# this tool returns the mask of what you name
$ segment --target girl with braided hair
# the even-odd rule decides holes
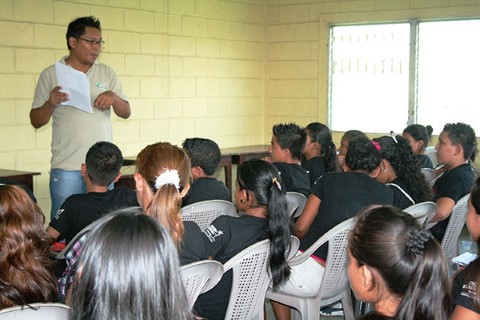
[[[454,308],[451,320],[476,319],[480,319],[480,262],[480,258],[477,258],[464,269],[455,276],[452,288],[452,292]],[[477,243],[477,247],[480,248],[480,177],[473,186],[468,204],[469,208],[466,219],[466,223],[471,239]]]
[[[337,160],[336,147],[332,139],[332,135],[330,129],[324,124],[318,122],[314,122],[309,124],[304,128],[307,135],[306,143],[304,148],[301,166],[308,172],[311,186],[324,172],[333,172],[340,171],[340,167]]]
[[[392,207],[386,206],[370,206],[358,213],[349,237],[348,250],[349,259],[348,272],[351,287],[357,299],[373,305],[374,311],[358,318],[362,320],[381,319],[410,320],[418,319],[429,320],[447,320],[450,313],[450,293],[447,265],[441,247],[428,230],[422,229],[415,219],[410,215]]]

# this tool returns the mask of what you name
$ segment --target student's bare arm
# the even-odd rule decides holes
[[[436,202],[437,206],[437,210],[436,214],[432,220],[431,222],[436,222],[441,221],[447,218],[451,213],[455,205],[455,203],[453,199],[446,197],[441,197],[443,198],[439,198]]]

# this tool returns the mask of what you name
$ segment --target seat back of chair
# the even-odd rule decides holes
[[[181,276],[184,284],[190,310],[191,310],[199,295],[211,289],[219,282],[223,275],[223,266],[220,262],[213,260],[205,260],[201,261],[198,261],[181,267]]]
[[[437,205],[433,202],[429,201],[426,202],[418,203],[414,205],[408,207],[403,210],[403,211],[408,213],[417,219],[421,226],[423,226],[431,220],[435,214],[437,209]]]
[[[432,182],[436,177],[435,171],[433,169],[429,168],[420,168],[421,172],[424,176],[429,184],[433,183]]]
[[[66,305],[58,303],[34,303],[27,306],[17,306],[9,308],[3,309],[0,312],[0,320],[67,320],[69,316],[70,308]]]
[[[235,206],[233,203],[223,200],[208,200],[206,201],[198,202],[184,207],[181,209],[182,219],[185,221],[193,221],[199,226],[202,231],[206,229],[217,217],[222,215],[237,216],[237,211]]]
[[[468,211],[468,202],[470,195],[469,193],[458,200],[452,211],[441,245],[444,250],[448,263],[450,263],[452,258],[458,255],[458,247],[457,242],[466,220],[466,216]]]
[[[340,300],[344,291],[348,288],[347,264],[348,258],[347,252],[348,236],[353,224],[353,218],[350,218],[330,230],[331,234],[328,239],[328,250],[327,261],[322,281],[321,288],[319,293],[322,301],[335,300]]]
[[[296,192],[290,191],[286,193],[286,197],[288,206],[288,210],[289,214],[295,218],[301,215],[305,206],[307,199],[303,194]]]
[[[264,301],[267,289],[270,282],[269,265],[270,241],[267,239],[250,246],[233,257],[224,264],[224,273],[232,268],[233,272],[232,288],[226,314],[225,319],[251,319],[259,317],[263,314]]]

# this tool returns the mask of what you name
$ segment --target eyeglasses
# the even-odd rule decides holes
[[[103,40],[90,40],[80,37],[76,38],[79,39],[89,43],[89,44],[93,46],[94,45],[100,45],[100,46],[105,44],[105,41]]]

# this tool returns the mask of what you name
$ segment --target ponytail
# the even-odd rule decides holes
[[[326,150],[324,154],[326,168],[326,172],[338,172],[340,171],[340,167],[338,163],[336,145],[331,139]]]

